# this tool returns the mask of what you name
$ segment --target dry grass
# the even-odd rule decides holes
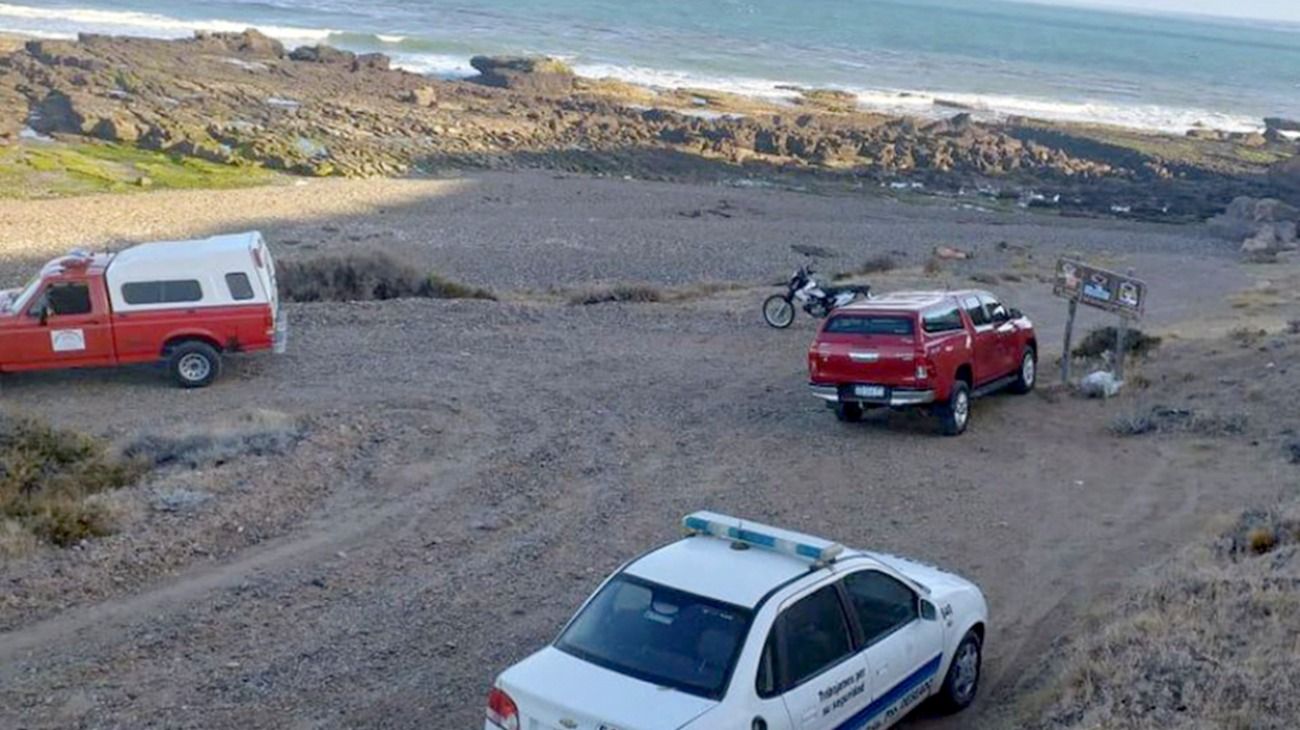
[[[39,542],[68,546],[87,538],[109,534],[112,530],[112,516],[102,502],[95,500],[95,495],[125,486],[135,481],[147,468],[140,460],[112,455],[102,441],[81,433],[57,429],[32,418],[0,415],[0,553],[23,553]]]
[[[1156,433],[1185,433],[1203,436],[1224,436],[1239,435],[1245,431],[1247,423],[1246,416],[1239,414],[1222,415],[1201,413],[1190,409],[1173,408],[1165,406],[1153,406],[1149,408],[1136,408],[1129,412],[1115,416],[1110,425],[1110,431],[1117,436],[1132,436]]]
[[[304,302],[385,300],[407,298],[496,299],[492,293],[484,289],[468,286],[422,271],[384,252],[367,252],[299,260],[283,260],[278,263],[277,280],[281,296],[286,300]]]
[[[574,293],[570,296],[568,301],[572,305],[588,305],[610,303],[653,303],[662,301],[664,297],[663,291],[656,287],[648,285],[626,284],[618,284],[606,286],[597,286]]]
[[[218,466],[246,457],[284,454],[296,446],[303,436],[303,429],[296,419],[283,413],[266,410],[258,410],[237,416],[226,422],[177,429],[164,434],[145,434],[137,437],[122,450],[128,458],[157,467],[178,466],[193,469]]]
[[[1283,512],[1248,512],[1241,515],[1234,527],[1212,544],[1203,544],[1180,555],[1149,584],[1130,597],[1096,630],[1081,633],[1063,648],[1061,673],[1036,700],[1040,707],[1024,707],[1027,727],[1062,730],[1092,728],[1244,728],[1278,730],[1294,728],[1300,713],[1300,672],[1295,671],[1300,642],[1300,590],[1300,505]]]

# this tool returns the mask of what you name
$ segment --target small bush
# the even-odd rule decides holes
[[[1091,330],[1072,351],[1073,357],[1090,358],[1098,358],[1117,350],[1118,328],[1111,326]],[[1160,337],[1147,335],[1139,329],[1127,328],[1125,334],[1126,353],[1133,356],[1144,357],[1152,353],[1163,342]]]
[[[405,298],[464,298],[494,300],[494,295],[487,290],[460,284],[432,274],[428,274],[383,252],[368,252],[308,259],[279,261],[277,279],[281,297],[289,301],[309,302],[386,300]]]
[[[936,276],[943,272],[945,268],[945,263],[943,259],[937,256],[931,256],[925,263],[923,267],[923,273],[927,276]]]
[[[1228,332],[1229,339],[1235,342],[1242,347],[1251,347],[1257,344],[1268,335],[1267,331],[1263,329],[1244,327],[1238,327]]]
[[[87,435],[54,428],[37,420],[7,415],[0,417],[0,521],[6,522],[5,532],[14,533],[17,526],[39,540],[61,546],[74,544],[86,538],[104,535],[111,531],[111,518],[103,506],[90,500],[94,495],[125,486],[135,481],[145,470],[144,464],[134,459],[110,455],[104,443]]]
[[[1277,536],[1272,529],[1265,527],[1256,527],[1249,532],[1247,536],[1249,547],[1251,552],[1257,555],[1261,555],[1271,551],[1277,544]]]
[[[1288,321],[1287,326],[1287,333],[1294,335],[1300,335],[1300,319],[1297,319]]]
[[[615,285],[604,287],[597,287],[575,293],[569,299],[570,305],[591,305],[595,304],[631,302],[636,303],[655,303],[663,300],[663,293],[660,289],[646,285]]]
[[[890,254],[877,254],[867,259],[858,270],[857,273],[861,275],[868,275],[888,272],[897,268],[897,261]]]
[[[1000,281],[999,277],[995,274],[986,272],[975,272],[970,275],[970,280],[974,282],[990,286],[997,285]]]
[[[222,465],[244,457],[285,454],[302,439],[302,430],[298,423],[288,416],[272,411],[257,411],[240,417],[233,422],[214,426],[196,427],[177,433],[141,435],[126,446],[122,453],[128,457],[157,467],[180,466],[192,469]]]

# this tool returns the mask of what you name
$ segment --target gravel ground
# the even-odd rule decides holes
[[[118,497],[139,509],[163,482],[214,495],[185,515],[138,510],[127,531],[71,551],[47,551],[0,568],[9,597],[0,607],[0,728],[478,727],[492,675],[543,644],[610,569],[653,544],[675,538],[682,513],[713,508],[921,558],[967,574],[987,589],[993,614],[982,700],[956,721],[919,715],[909,727],[995,727],[1032,665],[1096,598],[1179,546],[1213,514],[1277,495],[1279,473],[1250,440],[1115,440],[1106,430],[1119,405],[1078,401],[1055,392],[981,400],[968,435],[946,440],[919,414],[894,414],[846,427],[805,394],[803,356],[814,325],[804,317],[790,331],[770,331],[757,318],[763,290],[735,290],[684,303],[577,307],[517,296],[506,302],[424,301],[290,306],[293,334],[288,355],[239,358],[216,386],[192,393],[169,388],[150,368],[6,377],[5,404],[121,440],[183,423],[196,428],[257,407],[291,414],[304,424],[304,441],[286,457],[253,459],[201,473],[168,471]],[[391,197],[448,184],[394,182],[273,189],[259,207],[283,217],[265,225],[284,251],[297,231],[390,226],[394,244],[454,276],[499,289],[567,287],[585,279],[767,279],[793,263],[783,247],[794,240],[865,253],[878,241],[906,239],[916,260],[943,233],[995,261],[996,242],[1041,236],[1043,249],[1085,247],[1137,264],[1172,301],[1154,312],[1153,325],[1175,325],[1191,312],[1230,315],[1228,284],[1250,280],[1195,232],[1000,215],[990,222],[964,222],[967,212],[791,194],[520,175],[466,181],[477,194],[411,201],[399,212]],[[154,235],[173,235],[247,224],[248,190],[199,197],[171,194],[123,200],[159,202]],[[31,235],[26,252],[63,245],[79,225],[113,238],[142,223],[92,225],[78,218],[101,200],[24,205],[0,225]],[[1151,367],[1154,382],[1204,389],[1211,380],[1179,379],[1211,352],[1195,342]],[[1061,312],[1032,277],[1005,290],[1051,333],[1060,331]],[[764,211],[753,220],[678,217],[678,210],[713,206],[723,197]],[[274,196],[338,189],[359,209],[329,218],[323,196],[299,198],[302,209]],[[516,244],[552,224],[591,249]],[[579,195],[604,196],[584,217],[561,201]],[[903,285],[919,273],[877,277],[882,286]],[[485,190],[509,190],[515,203],[488,202]],[[1190,289],[1188,282],[1215,282],[1211,296]],[[544,209],[568,222],[538,223]],[[441,243],[418,248],[424,230]],[[322,249],[374,240],[320,242]]]
[[[566,176],[537,172],[478,174],[452,180],[299,181],[292,185],[247,190],[163,192],[50,201],[2,202],[7,214],[0,218],[0,271],[18,283],[30,273],[30,263],[78,247],[116,246],[131,241],[200,236],[252,227],[262,228],[281,256],[384,247],[450,277],[501,290],[546,289],[612,280],[678,284],[705,281],[766,283],[787,275],[802,259],[790,244],[821,246],[836,255],[814,262],[825,273],[853,270],[873,255],[894,252],[900,262],[920,266],[938,244],[989,252],[1000,242],[1029,247],[1046,259],[1066,249],[1113,255],[1140,253],[1219,257],[1236,253],[1233,247],[1187,227],[1064,218],[1021,211],[1008,214],[972,208],[980,202],[921,197],[917,206],[883,196],[857,193],[799,194],[778,190]]]

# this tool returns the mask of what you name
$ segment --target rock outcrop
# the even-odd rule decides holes
[[[791,107],[710,92],[652,90],[610,80],[580,79],[564,62],[545,58],[473,58],[479,76],[469,81],[443,81],[393,69],[383,54],[357,54],[321,45],[300,47],[287,54],[279,43],[253,30],[240,33],[205,33],[177,41],[84,35],[78,41],[36,40],[0,58],[0,142],[14,139],[29,112],[39,132],[85,136],[232,164],[256,164],[306,175],[377,176],[450,165],[488,167],[543,166],[575,171],[711,177],[814,173],[874,184],[900,180],[953,194],[986,189],[1014,200],[1030,192],[1058,208],[1163,219],[1204,219],[1237,196],[1266,197],[1261,179],[1177,166],[1148,154],[1025,123],[988,124],[964,112],[946,120],[918,120],[860,112],[851,93],[828,90],[803,91],[801,106]],[[1300,178],[1291,166],[1279,165],[1273,174],[1279,185]],[[1258,138],[1210,142],[1219,151],[1227,144],[1259,145]]]
[[[573,90],[574,73],[568,65],[557,59],[542,57],[503,57],[475,56],[470,60],[471,66],[481,74],[470,81],[489,86],[547,94],[562,94]]]

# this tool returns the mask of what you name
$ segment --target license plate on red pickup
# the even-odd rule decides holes
[[[877,399],[885,397],[886,391],[885,386],[873,385],[855,385],[853,388],[854,395],[861,398],[868,398]]]

